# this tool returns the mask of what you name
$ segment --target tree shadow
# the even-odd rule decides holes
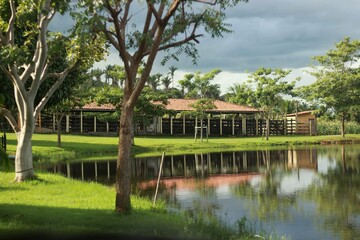
[[[184,234],[184,226],[175,223],[172,228],[168,223],[172,220],[171,215],[165,214],[158,214],[151,210],[133,210],[132,214],[128,215],[121,215],[109,210],[93,209],[75,209],[60,207],[54,207],[36,206],[17,204],[0,204],[0,240],[6,235],[6,239],[23,239],[27,238],[34,239],[181,239]],[[163,226],[171,227],[165,230]]]

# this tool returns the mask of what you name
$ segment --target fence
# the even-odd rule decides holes
[[[219,118],[203,119],[202,123],[199,119],[166,117],[168,118],[160,118],[153,122],[152,131],[137,131],[136,126],[134,129],[135,134],[142,133],[151,133],[169,135],[195,135],[195,126],[206,126],[210,136],[258,136],[265,135],[266,127],[266,122],[264,119],[248,118],[247,117],[227,119]],[[118,133],[119,125],[118,121],[112,121],[106,122],[96,118],[96,115],[88,115],[77,111],[71,113],[62,119],[61,126],[63,132],[74,133],[98,133],[103,132],[114,133]],[[282,120],[270,120],[269,133],[271,136],[280,135],[290,135],[299,134],[308,135],[317,132],[313,130],[316,124],[298,122],[294,119],[284,119]],[[41,116],[41,120],[37,123],[41,129],[48,128],[52,131],[56,131],[56,124],[54,124],[55,119],[52,115],[42,114]]]
[[[252,136],[265,135],[266,127],[266,120],[262,119],[242,119],[204,119],[202,123],[198,119],[197,126],[204,125],[208,127],[209,135],[240,136]],[[273,136],[278,135],[293,135],[297,134],[303,135],[310,134],[310,124],[298,122],[297,125],[295,120],[270,120],[269,134]],[[195,132],[195,119],[164,118],[161,120],[161,130],[159,133],[166,135],[193,135]]]
[[[3,136],[0,137],[1,139],[1,146],[4,151],[6,151],[6,133],[3,133]]]

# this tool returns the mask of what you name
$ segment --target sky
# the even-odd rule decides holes
[[[221,84],[221,89],[224,94],[230,86],[246,81],[248,74],[261,67],[272,68],[280,68],[293,70],[286,80],[292,80],[299,76],[303,79],[297,85],[306,85],[315,81],[306,71],[311,63],[311,57],[319,55],[323,55],[330,49],[334,48],[335,44],[347,36],[353,39],[360,39],[360,0],[346,0],[342,1],[334,0],[249,0],[249,3],[241,3],[237,7],[227,10],[226,14],[228,23],[232,24],[233,33],[227,34],[223,38],[213,39],[208,36],[201,38],[198,47],[200,57],[196,65],[192,64],[191,59],[182,56],[179,62],[173,61],[164,66],[160,65],[161,57],[156,60],[152,73],[168,73],[170,66],[174,66],[178,69],[175,73],[175,81],[182,79],[185,73],[193,73],[197,71],[205,73],[217,68],[222,70],[213,83]],[[117,53],[111,53],[106,61],[95,66],[102,67],[108,64],[121,64]]]

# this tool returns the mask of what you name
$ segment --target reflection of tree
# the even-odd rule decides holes
[[[344,146],[336,151],[336,167],[328,170],[326,174],[321,174],[321,180],[310,187],[306,193],[306,197],[316,202],[317,206],[318,216],[323,223],[322,227],[341,236],[341,239],[360,239],[360,221],[359,217],[360,213],[360,191],[359,164],[360,154],[358,150],[356,154],[353,147],[344,147]]]
[[[264,176],[257,184],[253,185],[249,183],[240,184],[232,188],[234,194],[242,198],[245,198],[249,200],[249,208],[253,216],[261,220],[272,220],[276,219],[285,220],[291,219],[290,211],[288,211],[288,208],[293,207],[296,202],[296,195],[282,195],[280,186],[283,178],[287,173],[284,165],[274,164],[271,163],[271,159],[276,156],[271,156],[268,150],[262,153],[265,168],[262,171]]]

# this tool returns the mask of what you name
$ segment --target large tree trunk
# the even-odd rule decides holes
[[[17,144],[15,160],[15,181],[23,181],[27,179],[35,177],[35,174],[33,166],[32,142],[32,137],[34,130],[35,125],[34,120],[31,109],[28,109],[24,117],[22,122],[25,123],[21,126],[21,130],[17,134]]]
[[[133,116],[134,108],[123,103],[123,107],[121,112],[120,123],[119,137],[118,154],[116,174],[116,195],[115,208],[116,212],[126,213],[130,212],[131,208],[130,196],[131,192],[131,148],[133,120]]]

